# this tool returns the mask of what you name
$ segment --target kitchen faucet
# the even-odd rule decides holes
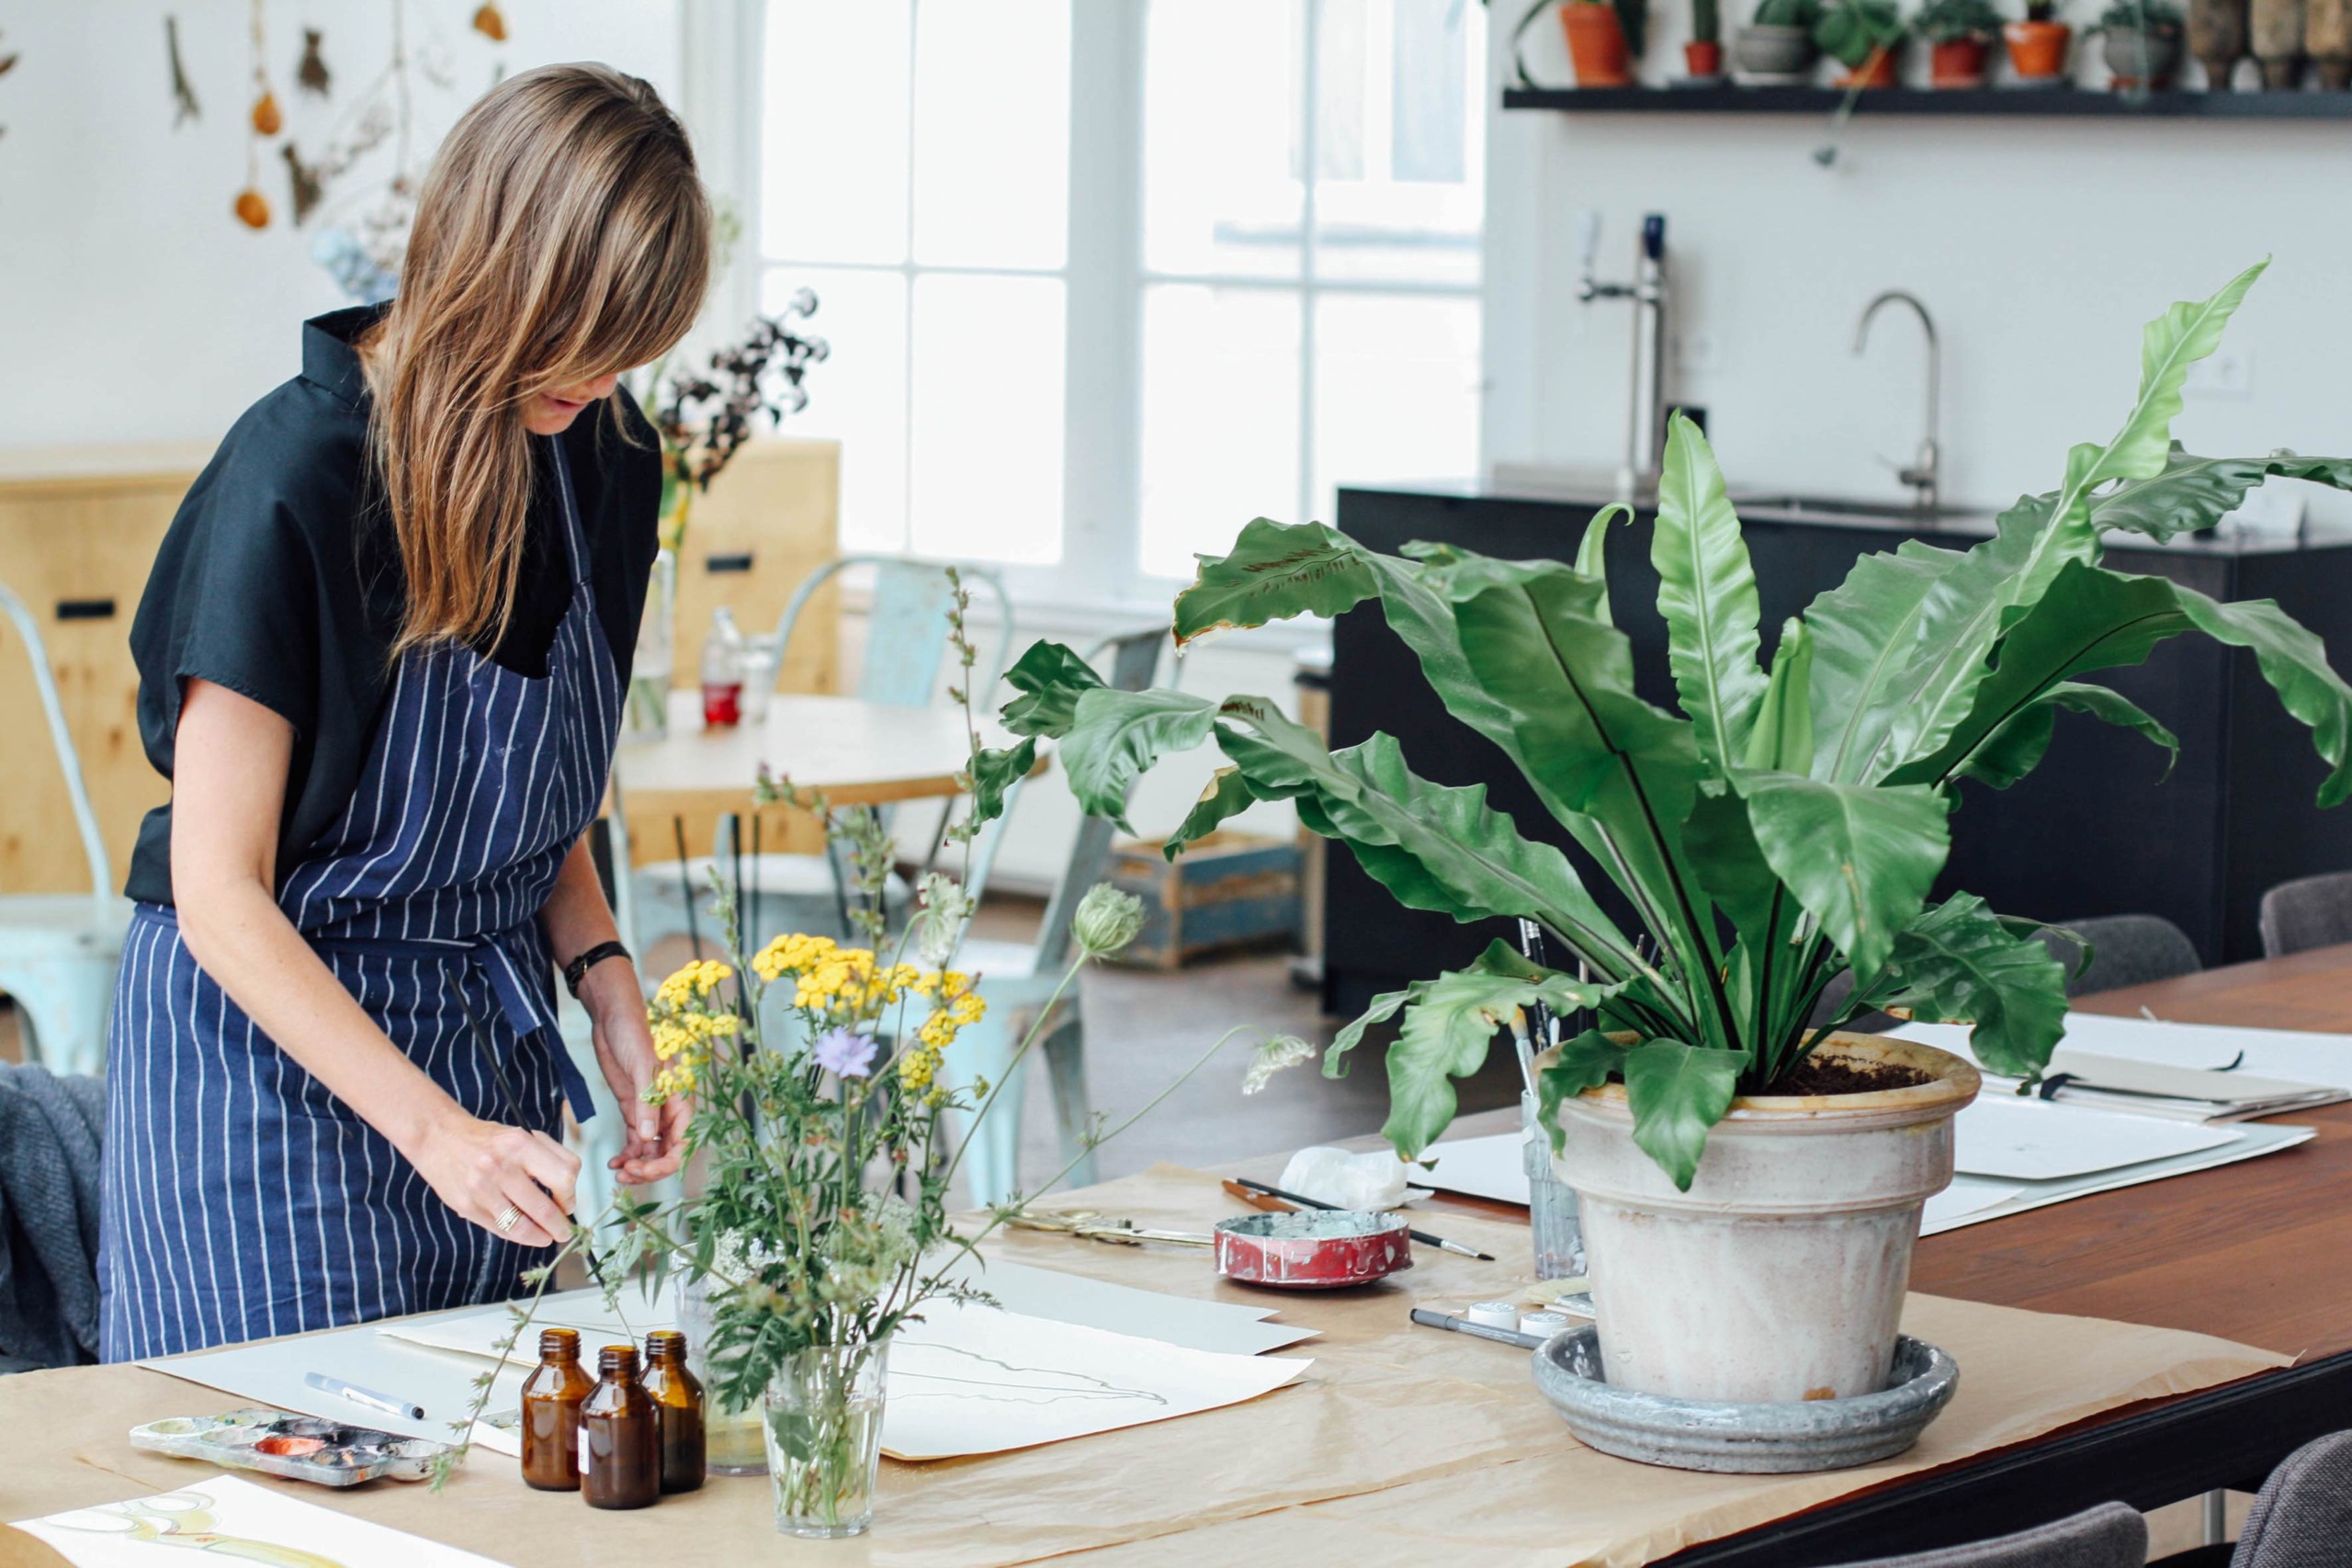
[[[1631,348],[1625,455],[1616,477],[1616,499],[1631,503],[1645,489],[1654,497],[1660,474],[1665,436],[1665,355],[1668,295],[1663,213],[1644,216],[1634,281],[1609,284],[1596,280],[1595,265],[1600,235],[1600,213],[1588,209],[1577,215],[1582,265],[1577,299],[1586,305],[1596,299],[1625,299],[1635,311]]]
[[[1934,511],[1939,496],[1939,448],[1938,438],[1939,387],[1939,348],[1936,327],[1924,303],[1905,290],[1889,289],[1871,299],[1860,318],[1852,352],[1858,356],[1864,352],[1872,319],[1881,308],[1893,302],[1906,306],[1917,315],[1925,334],[1927,355],[1925,432],[1912,466],[1897,468],[1898,479],[1915,490],[1916,504],[1921,511]]]

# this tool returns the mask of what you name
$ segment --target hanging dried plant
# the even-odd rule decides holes
[[[319,28],[304,28],[305,45],[295,73],[298,85],[304,90],[322,97],[329,96],[331,91],[331,74],[321,52],[322,35]]]
[[[175,130],[186,122],[200,119],[200,107],[184,67],[179,45],[175,16],[168,15],[164,17],[167,39],[167,50],[171,73],[171,85],[175,108],[174,123]]]
[[[485,2],[474,12],[470,24],[475,30],[495,42],[505,42],[508,36],[506,23],[497,5]]]
[[[17,62],[19,57],[15,51],[0,56],[0,76],[4,76],[9,73]],[[0,135],[6,135],[6,126],[0,126]]]
[[[323,197],[322,182],[319,172],[302,162],[294,144],[289,141],[279,150],[288,168],[293,223],[300,227]]]
[[[262,137],[275,137],[282,128],[283,117],[274,95],[265,90],[254,103],[250,116],[254,130]]]
[[[252,229],[260,230],[268,227],[271,216],[271,209],[266,200],[258,190],[249,186],[238,194],[233,205],[233,211],[238,219]]]

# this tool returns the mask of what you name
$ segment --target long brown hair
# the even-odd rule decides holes
[[[469,108],[444,142],[423,185],[396,300],[359,345],[373,401],[371,443],[406,581],[406,610],[393,651],[440,639],[472,641],[502,636],[513,610],[534,474],[523,414],[534,396],[659,359],[684,336],[698,313],[710,272],[711,215],[685,130],[648,83],[595,63],[544,66],[505,80]]]

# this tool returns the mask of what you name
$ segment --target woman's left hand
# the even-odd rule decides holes
[[[625,959],[609,959],[588,969],[582,982],[581,998],[592,1019],[594,1047],[606,1080],[618,1100],[628,1135],[622,1152],[607,1163],[625,1185],[650,1183],[675,1173],[680,1168],[691,1101],[680,1095],[656,1107],[642,1098],[659,1068],[639,984],[633,964]]]

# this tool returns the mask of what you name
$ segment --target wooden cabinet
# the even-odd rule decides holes
[[[160,539],[211,448],[202,445],[0,453],[0,581],[25,601],[40,622],[119,886],[142,816],[166,797],[166,787],[143,759],[135,722],[136,674],[126,639]],[[831,441],[771,438],[748,446],[706,494],[695,497],[678,582],[678,682],[693,684],[713,604],[729,604],[746,630],[770,630],[796,586],[836,550],[839,446]],[[85,864],[25,651],[9,626],[0,621],[0,892],[71,892],[87,887]],[[787,690],[832,691],[837,681],[836,612],[831,589],[810,606],[785,671]]]

